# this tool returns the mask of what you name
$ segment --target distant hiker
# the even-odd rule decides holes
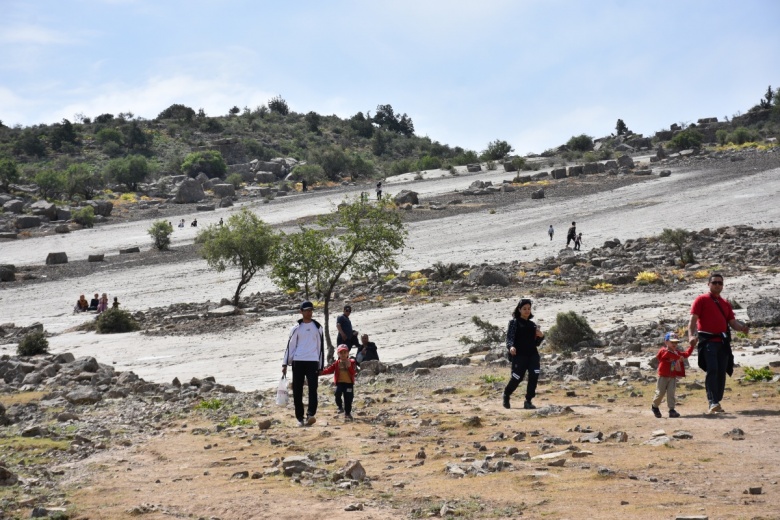
[[[382,183],[381,181],[376,183],[376,194],[378,202],[380,199],[381,201],[382,193]]]
[[[336,321],[337,331],[338,329],[337,342],[339,344],[345,344],[350,348],[355,347],[359,350],[358,332],[353,330],[350,317],[352,311],[351,306],[347,305],[343,309],[343,314],[338,317]]]
[[[223,218],[220,218],[218,225],[221,227],[223,226],[224,222],[223,223]]]
[[[656,391],[650,408],[657,419],[662,417],[659,407],[666,395],[669,417],[674,419],[681,416],[675,409],[676,400],[675,393],[677,378],[685,377],[684,359],[690,356],[694,347],[690,346],[686,351],[679,351],[679,338],[675,332],[666,332],[664,339],[664,345],[659,351],[656,356],[659,362],[657,371],[658,377]]]
[[[191,224],[191,227],[197,227],[197,219],[194,219]]]
[[[582,233],[580,233],[575,237],[574,242],[574,250],[578,250],[579,251],[581,246],[582,240]]]
[[[322,326],[312,318],[313,314],[313,304],[309,301],[304,301],[300,306],[301,319],[291,328],[283,359],[282,374],[286,375],[288,365],[292,365],[293,398],[297,423],[300,427],[313,425],[316,421],[318,377],[324,365],[324,336]],[[304,423],[304,414],[303,393],[304,379],[308,386],[308,402],[306,418]]]
[[[566,247],[569,247],[570,242],[575,241],[577,233],[576,230],[576,222],[572,221],[571,227],[568,229],[567,234],[567,240]]]
[[[100,299],[98,293],[95,293],[93,298],[90,301],[90,302],[89,306],[87,310],[90,311],[97,311],[100,301]]]
[[[358,347],[358,351],[356,356],[356,360],[359,364],[365,361],[379,361],[376,343],[369,341],[369,336],[366,334],[362,334],[360,338],[362,344]]]
[[[335,400],[337,407],[337,414],[345,413],[344,420],[350,422],[354,419],[351,414],[354,395],[354,386],[357,370],[356,361],[349,357],[349,346],[342,344],[337,347],[337,359],[325,369],[321,371],[320,375],[334,374],[335,394]],[[342,403],[342,395],[344,398]]]
[[[506,345],[510,359],[512,363],[510,380],[504,391],[503,398],[503,404],[504,408],[510,409],[510,397],[522,381],[527,371],[528,381],[523,409],[533,409],[537,408],[532,404],[540,372],[540,356],[537,348],[545,338],[541,330],[531,319],[533,315],[531,311],[532,303],[530,299],[522,298],[512,313],[513,319],[509,322],[506,339]]]
[[[554,230],[553,225],[550,225],[548,230],[548,234],[550,238],[551,242],[553,240],[554,232]]]
[[[303,178],[301,182],[302,188],[302,192],[307,192],[307,181],[304,179]]]
[[[709,404],[708,413],[724,413],[721,403],[724,394],[726,375],[732,373],[734,360],[730,345],[731,341],[730,327],[747,334],[749,330],[749,326],[736,319],[731,304],[720,296],[723,289],[724,279],[720,273],[711,273],[708,282],[710,292],[698,296],[692,304],[688,329],[689,344],[693,347],[698,346],[698,366],[706,372],[705,389]]]
[[[118,301],[118,297],[114,297],[112,305],[112,309],[118,309],[120,305]]]
[[[185,226],[185,220],[183,219],[182,218],[178,225],[179,228],[184,228]]]

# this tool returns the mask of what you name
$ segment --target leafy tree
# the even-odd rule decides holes
[[[387,198],[376,204],[367,204],[358,200],[344,201],[336,211],[320,218],[316,229],[302,229],[303,236],[285,236],[279,248],[271,274],[275,282],[285,289],[300,290],[302,286],[307,296],[310,290],[324,299],[324,311],[325,335],[328,345],[328,358],[333,359],[334,351],[329,332],[329,307],[333,292],[345,274],[355,278],[377,273],[383,269],[393,269],[398,266],[394,258],[404,246],[407,233],[399,214],[392,209]]]
[[[0,157],[0,187],[2,187],[4,191],[8,191],[10,183],[16,183],[19,179],[19,173],[17,165],[13,159],[6,157]]]
[[[123,141],[123,137],[121,133],[117,129],[113,128],[101,128],[96,134],[96,139],[99,144],[104,145],[108,143],[115,143],[122,146]]]
[[[141,127],[138,121],[132,121],[132,123],[124,128],[125,136],[124,142],[128,149],[135,150],[144,150],[148,148],[152,141],[151,137],[146,134]]]
[[[211,225],[199,232],[195,242],[201,245],[201,253],[209,266],[219,272],[225,271],[230,264],[236,267],[240,270],[240,279],[232,301],[237,307],[241,293],[257,272],[265,267],[273,257],[279,238],[270,226],[246,209],[242,209],[239,213],[233,214],[223,226]]]
[[[148,234],[152,237],[153,246],[160,251],[168,250],[171,243],[170,236],[173,232],[173,228],[169,221],[163,220],[158,220],[153,223],[148,230]]]
[[[129,191],[137,191],[137,184],[144,181],[150,173],[150,166],[145,157],[138,155],[132,155],[127,157],[109,161],[104,170],[104,174],[105,178],[117,183],[125,184]]]
[[[732,132],[728,134],[727,141],[735,144],[740,145],[748,142],[752,142],[760,140],[760,136],[757,131],[749,129],[745,127],[738,127]]]
[[[374,134],[372,140],[372,150],[373,154],[377,156],[381,156],[385,154],[387,150],[389,140],[391,139],[387,136],[383,130],[379,129]]]
[[[239,189],[243,182],[243,177],[238,173],[234,173],[227,176],[225,182],[233,185],[235,189]]]
[[[330,180],[338,180],[340,174],[348,170],[350,166],[350,159],[342,149],[334,146],[313,154],[313,163],[319,164],[323,169],[325,173]]]
[[[622,119],[618,119],[616,125],[616,131],[618,136],[621,136],[626,134],[629,133],[628,127],[627,126]]]
[[[219,151],[209,150],[205,151],[194,152],[187,155],[181,166],[182,172],[192,177],[196,177],[200,171],[204,173],[210,178],[219,177],[224,176],[227,170],[227,164]]]
[[[482,157],[485,160],[499,160],[503,159],[514,150],[506,141],[496,140],[489,143],[486,150],[483,152]]]
[[[50,135],[50,142],[52,149],[57,151],[61,150],[64,143],[68,143],[77,144],[78,140],[78,136],[72,123],[68,119],[63,119],[61,124],[54,124]]]
[[[309,186],[313,185],[316,183],[321,182],[327,179],[325,172],[321,166],[316,164],[303,164],[295,167],[292,172],[292,178],[299,180],[305,180]]]
[[[694,148],[698,148],[703,143],[703,137],[701,133],[693,127],[679,132],[670,140],[673,147],[679,150]]]
[[[103,177],[99,171],[93,171],[87,164],[81,163],[70,165],[65,173],[66,177],[66,191],[71,198],[77,194],[82,194],[86,200],[92,199],[96,191],[102,188],[104,184]]]
[[[771,108],[774,95],[771,85],[767,89],[766,94],[765,92],[763,99],[761,99],[759,104],[760,108],[765,109]]]
[[[594,145],[592,137],[585,134],[580,135],[571,137],[567,144],[568,148],[572,150],[583,152],[589,151],[593,149]]]
[[[64,192],[66,185],[66,180],[64,175],[60,172],[51,169],[47,169],[35,174],[34,181],[38,187],[40,195],[46,198],[52,198]]]
[[[93,206],[86,206],[82,208],[73,212],[72,215],[72,219],[79,224],[87,228],[92,228],[94,224],[95,218],[95,212]]]
[[[193,109],[182,104],[173,104],[161,112],[157,117],[158,120],[163,119],[174,119],[182,122],[191,123],[196,114]]]
[[[307,124],[309,132],[320,133],[319,125],[321,124],[321,116],[315,112],[311,111],[305,115],[305,120]]]
[[[693,253],[686,254],[686,247],[691,235],[690,231],[680,228],[674,229],[664,228],[659,238],[661,242],[672,245],[676,249],[679,256],[681,265],[684,266],[688,263],[688,257]]]
[[[106,124],[110,122],[114,119],[114,115],[113,114],[105,113],[95,117],[95,123],[98,124]]]
[[[398,132],[408,137],[414,136],[414,127],[412,119],[405,113],[400,117],[400,119],[398,122]]]
[[[25,154],[26,155],[38,157],[44,157],[46,154],[46,147],[45,143],[41,138],[41,134],[40,130],[33,128],[29,128],[24,130],[14,144],[13,149],[14,154],[19,155]]]
[[[367,119],[362,112],[359,112],[350,119],[350,126],[359,137],[371,138],[374,133],[374,127],[370,119]],[[380,153],[375,155],[381,155]]]
[[[458,165],[464,165],[469,164],[476,163],[480,160],[475,151],[470,150],[466,150],[461,153],[457,154],[452,160],[453,164]]]
[[[229,110],[229,114],[230,116],[234,116],[238,114],[240,111],[239,107],[238,106],[234,106]]]
[[[268,108],[271,112],[279,114],[284,116],[289,114],[289,107],[287,102],[280,96],[277,96],[268,101]]]
[[[414,135],[414,127],[412,119],[406,114],[400,115],[395,114],[393,107],[389,104],[377,106],[376,113],[373,118],[373,122],[382,128],[392,132],[404,135],[408,137]]]

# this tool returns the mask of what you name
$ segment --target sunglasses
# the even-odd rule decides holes
[[[711,281],[710,284],[717,285],[723,285],[723,281]]]

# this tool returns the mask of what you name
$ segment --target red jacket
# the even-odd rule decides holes
[[[334,375],[334,383],[338,383],[339,370],[338,369],[340,360],[336,359],[334,362],[321,371],[320,375],[327,375],[333,373]],[[355,382],[357,369],[356,368],[356,362],[354,358],[349,358],[349,372],[352,384],[356,383]]]
[[[659,361],[658,370],[658,375],[662,377],[685,377],[685,372],[683,358],[687,358],[692,354],[694,346],[690,346],[686,351],[668,350],[665,345],[659,351],[656,357]]]

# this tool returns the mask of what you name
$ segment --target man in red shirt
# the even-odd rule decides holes
[[[691,316],[688,329],[689,342],[692,347],[698,346],[699,366],[706,371],[705,387],[709,405],[708,413],[724,413],[720,403],[723,397],[728,366],[731,361],[733,365],[733,358],[731,353],[729,327],[748,334],[749,329],[747,325],[736,319],[732,308],[728,301],[720,297],[723,287],[723,276],[717,272],[709,276],[708,284],[710,291],[697,297],[691,307]]]

